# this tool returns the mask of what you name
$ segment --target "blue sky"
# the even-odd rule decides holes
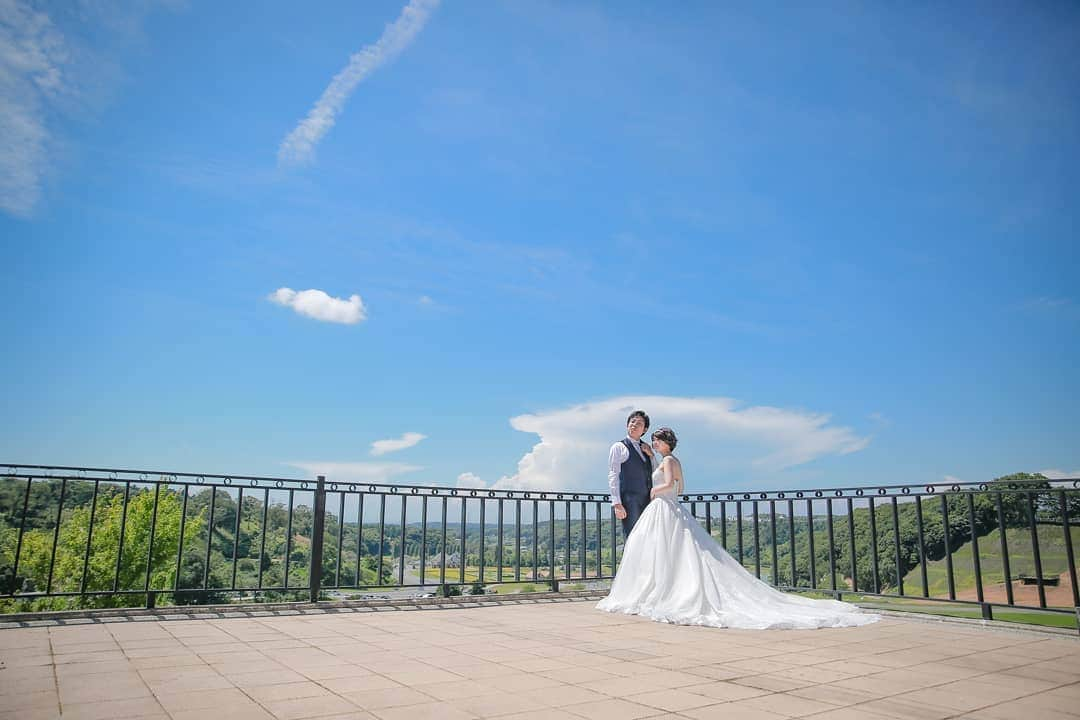
[[[606,445],[622,436],[627,407],[639,404],[678,433],[690,488],[798,487],[984,479],[1021,470],[1080,474],[1080,297],[1076,292],[1080,170],[1080,10],[1068,3],[953,3],[946,7],[845,3],[776,9],[754,3],[412,2],[388,2],[244,5],[205,2],[0,4],[3,122],[0,246],[8,299],[0,308],[5,410],[0,416],[0,461],[302,476],[603,489]],[[367,58],[341,93],[333,120],[314,135],[304,122],[356,52]],[[326,293],[307,316],[271,299],[280,288]],[[297,158],[283,150],[298,132],[312,142]],[[380,454],[371,444],[415,434]]]

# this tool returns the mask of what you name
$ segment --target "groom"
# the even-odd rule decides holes
[[[641,410],[634,410],[627,419],[627,437],[612,445],[609,454],[609,467],[608,480],[611,499],[616,518],[622,521],[624,538],[628,536],[645,507],[649,503],[652,484],[652,452],[647,443],[641,441],[642,436],[649,426],[649,416]]]

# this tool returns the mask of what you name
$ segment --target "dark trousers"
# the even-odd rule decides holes
[[[621,521],[624,535],[624,539],[629,535],[650,500],[648,495],[639,496],[635,495],[625,495],[620,498],[627,513],[626,518]]]

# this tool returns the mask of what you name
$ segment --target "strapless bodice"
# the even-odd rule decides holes
[[[664,484],[664,475],[662,467],[658,467],[653,471],[652,478],[652,483],[654,488]],[[673,485],[672,487],[656,495],[656,497],[675,497],[677,487]]]

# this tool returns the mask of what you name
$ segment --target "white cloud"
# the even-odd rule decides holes
[[[282,306],[291,307],[299,314],[321,321],[345,324],[356,324],[366,319],[367,312],[360,296],[355,294],[350,296],[348,300],[332,297],[323,291],[315,289],[297,291],[283,286],[268,296],[269,300]]]
[[[423,470],[422,466],[401,463],[385,462],[342,462],[320,461],[290,461],[285,464],[302,470],[310,476],[324,475],[328,482],[347,483],[389,483],[397,476]]]
[[[1080,469],[1075,470],[1068,472],[1058,469],[1045,469],[1038,472],[1049,480],[1072,479],[1080,478]]]
[[[118,49],[138,39],[146,15],[161,6],[177,9],[178,0],[140,0],[136,2],[104,2],[100,0],[75,0],[65,3],[43,3],[24,0],[0,0],[0,210],[19,217],[31,217],[40,201],[44,183],[54,161],[65,144],[62,134],[55,131],[63,117],[80,122],[101,112],[123,74],[115,59]]]
[[[278,152],[278,159],[280,164],[296,164],[310,160],[319,141],[333,126],[346,101],[359,83],[381,66],[401,53],[424,27],[430,15],[439,4],[439,0],[410,0],[396,20],[387,25],[383,33],[375,43],[366,46],[351,56],[348,65],[336,75],[304,120],[299,123],[282,142]]]
[[[687,471],[688,488],[715,489],[726,486],[736,490],[739,484],[752,480],[758,485],[762,479],[822,457],[853,453],[866,447],[871,438],[858,436],[851,428],[830,425],[829,415],[798,410],[762,406],[742,407],[730,398],[691,398],[664,396],[626,396],[585,403],[561,409],[512,417],[511,424],[517,430],[537,434],[541,440],[518,461],[517,473],[494,482],[494,487],[532,489],[565,490],[580,489],[606,493],[606,462],[609,446],[624,436],[626,415],[640,407],[650,414],[652,431],[664,424],[674,428],[679,438],[677,451]]]
[[[955,476],[949,475],[945,475],[943,479],[946,483],[960,484],[968,482]]]
[[[47,169],[47,146],[50,138],[45,119],[49,104],[63,88],[68,54],[64,37],[47,15],[17,0],[0,0],[0,126],[0,209],[17,216],[29,216],[40,199],[42,179]]]
[[[471,472],[465,472],[458,475],[456,485],[458,488],[477,489],[486,487],[486,483],[477,475]]]
[[[434,304],[433,299],[429,296],[425,295],[421,295],[417,301],[419,305],[426,306],[430,306]]]
[[[412,432],[406,432],[400,438],[394,439],[379,440],[372,443],[371,450],[371,455],[375,456],[379,456],[409,448],[414,446],[427,437],[427,436],[420,433]]]

